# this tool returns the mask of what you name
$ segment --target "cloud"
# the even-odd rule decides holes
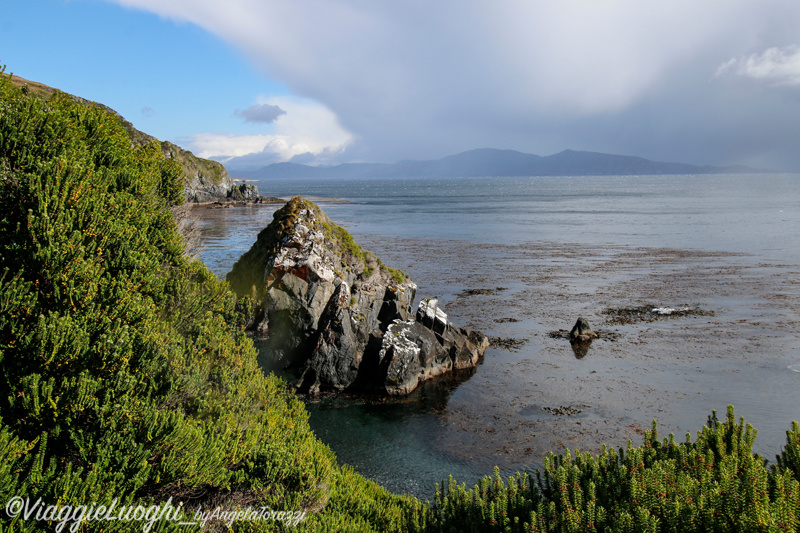
[[[258,103],[249,109],[277,109],[282,110],[270,125],[274,132],[267,134],[245,135],[202,133],[191,136],[189,143],[193,152],[200,157],[213,159],[221,161],[232,167],[245,168],[252,168],[276,162],[288,161],[297,156],[302,156],[310,163],[327,163],[343,152],[353,139],[352,134],[342,128],[336,116],[324,106],[310,100],[287,96],[269,98],[261,97]]]
[[[777,85],[800,85],[800,48],[796,45],[792,45],[781,48],[772,47],[759,54],[754,54],[737,59],[733,58],[718,67],[715,75],[719,77],[731,73],[745,77],[772,82]]]
[[[771,72],[769,81],[785,83],[793,79],[794,51],[781,47],[777,56],[748,55],[800,40],[800,4],[795,0],[728,0],[648,2],[637,0],[562,0],[558,2],[506,0],[460,0],[384,2],[305,0],[229,0],[223,5],[215,0],[112,0],[176,20],[194,23],[243,51],[256,66],[296,94],[324,104],[353,136],[347,150],[351,158],[379,161],[443,156],[460,150],[492,146],[547,154],[567,148],[630,153],[669,161],[700,153],[700,163],[742,162],[749,142],[760,143],[752,132],[765,129],[769,121],[782,119],[774,107],[795,113],[793,105],[775,106],[754,89],[734,97],[723,79],[712,77],[726,58],[748,58],[727,68],[755,75],[761,67]],[[751,112],[736,129],[738,138],[711,147],[709,140],[733,136],[728,117],[737,114],[743,103],[765,112]],[[642,153],[642,133],[655,141]],[[793,119],[800,136],[800,112]],[[694,149],[700,142],[707,150]]]
[[[276,136],[272,135],[240,135],[226,134],[200,133],[192,136],[190,142],[193,152],[198,156],[203,158],[222,157],[237,157],[264,150],[270,143],[276,140]]]
[[[236,109],[234,114],[246,120],[244,122],[249,122],[265,124],[269,124],[273,122],[282,115],[286,114],[286,111],[276,105],[266,104],[254,104],[244,110]]]

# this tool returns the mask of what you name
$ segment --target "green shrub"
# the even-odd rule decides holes
[[[761,456],[751,452],[756,432],[742,420],[737,423],[731,405],[725,421],[719,421],[714,414],[698,435],[697,442],[676,443],[672,436],[660,442],[654,422],[652,431],[646,431],[643,445],[617,451],[605,448],[598,456],[576,452],[547,456],[544,472],[518,474],[504,483],[497,469],[493,478],[487,477],[471,490],[451,479],[443,488],[437,490],[428,531],[489,531],[606,532],[641,531],[664,532],[718,531],[743,532],[768,531],[797,531],[800,524],[800,487],[796,473],[788,466],[800,451],[796,423],[777,465],[769,467]]]

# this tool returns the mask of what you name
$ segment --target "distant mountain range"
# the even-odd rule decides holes
[[[653,161],[638,157],[568,150],[549,156],[541,156],[510,150],[488,149],[477,149],[436,160],[420,161],[407,160],[392,164],[354,163],[331,166],[311,166],[292,163],[276,163],[254,171],[231,171],[238,177],[258,180],[284,178],[389,177],[473,177],[496,176],[564,176],[619,175],[695,174],[773,172],[768,170],[737,166],[722,167],[660,162]]]

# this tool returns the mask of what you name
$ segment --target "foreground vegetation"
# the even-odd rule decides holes
[[[116,115],[61,94],[43,98],[14,87],[0,76],[0,455],[0,506],[18,495],[54,505],[148,505],[181,500],[188,516],[198,509],[260,507],[307,513],[299,531],[793,531],[799,530],[800,433],[796,424],[788,434],[787,446],[772,466],[751,451],[756,432],[729,413],[723,422],[712,417],[694,442],[660,441],[654,427],[641,446],[594,455],[576,453],[550,457],[542,474],[520,474],[505,481],[496,474],[470,490],[449,480],[430,504],[392,494],[335,461],[334,454],[311,433],[304,408],[278,378],[261,373],[251,341],[243,333],[244,314],[226,283],[218,281],[201,263],[189,259],[170,209],[181,202],[183,184],[178,163],[165,159],[157,142],[134,143]],[[51,531],[57,522],[11,517],[0,511],[0,531]],[[233,522],[236,531],[285,531],[292,527],[277,520]],[[109,521],[82,524],[83,530],[142,531],[141,522]],[[160,521],[157,531],[188,530],[176,522]],[[212,529],[227,530],[220,521],[205,524]]]
[[[442,492],[438,490],[429,531],[610,532],[722,532],[797,531],[800,526],[800,433],[796,422],[788,435],[788,442],[775,465],[770,466],[751,449],[757,432],[742,420],[737,422],[730,406],[723,422],[713,415],[693,443],[687,434],[685,442],[676,443],[671,435],[660,442],[654,422],[652,431],[646,431],[643,445],[619,450],[605,449],[598,455],[576,453],[547,457],[544,472],[534,475],[518,474],[504,483],[496,471],[494,478],[486,477],[470,491],[451,480]]]

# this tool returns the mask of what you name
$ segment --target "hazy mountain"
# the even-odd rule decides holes
[[[276,163],[254,171],[231,171],[238,177],[254,179],[292,178],[377,177],[470,177],[493,176],[549,176],[690,174],[767,172],[770,171],[739,166],[729,167],[699,166],[690,164],[658,162],[638,157],[569,150],[545,157],[511,150],[485,149],[476,149],[436,160],[422,161],[407,160],[392,164],[351,163],[328,167],[316,167],[292,163]]]

